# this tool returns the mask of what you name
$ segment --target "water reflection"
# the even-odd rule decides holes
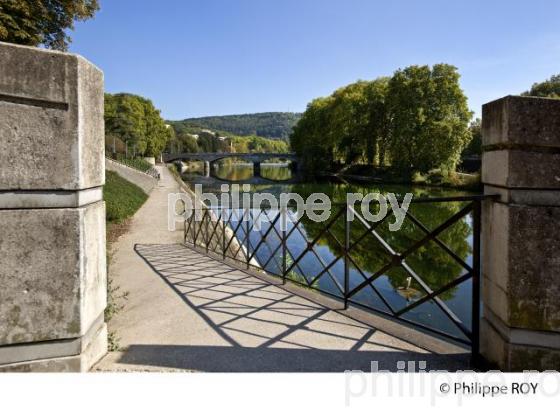
[[[254,176],[252,163],[242,162],[236,162],[228,159],[216,162],[213,166],[212,175],[222,180],[234,182],[248,180]],[[261,178],[268,179],[274,181],[284,181],[292,179],[292,173],[288,163],[274,162],[261,162]]]
[[[315,282],[315,286],[334,295],[342,296],[341,285],[344,280],[343,245],[345,241],[345,222],[342,216],[337,218],[327,232],[322,232],[329,222],[316,223],[304,215],[297,229],[293,230],[287,241],[288,255],[287,266],[296,261],[290,273],[293,278],[304,277],[311,281],[329,265],[328,273]],[[389,231],[389,224],[395,220],[391,215],[374,230],[387,245],[368,232],[366,226],[357,220],[353,221],[350,228],[351,259],[349,271],[350,291],[392,261],[387,246],[400,254],[427,235],[407,217],[400,230],[395,232]],[[390,313],[383,300],[396,312],[426,295],[425,289],[401,266],[393,267],[373,281],[374,288],[367,286],[353,296],[353,301]],[[333,202],[345,202],[347,192],[359,192],[365,194],[373,192],[402,195],[411,191],[416,198],[424,196],[445,196],[460,195],[465,193],[445,189],[423,188],[400,185],[371,185],[367,186],[337,183],[302,183],[293,184],[252,185],[252,192],[269,192],[277,196],[284,192],[295,192],[305,198],[313,192],[325,192]],[[436,290],[467,273],[458,261],[434,241],[430,241],[410,254],[405,260],[408,265],[430,289]],[[437,238],[461,260],[470,266],[472,262],[472,220],[467,216],[459,220],[439,234]],[[412,203],[408,212],[422,223],[427,230],[433,230],[462,209],[468,203],[450,202],[435,203]],[[404,314],[405,318],[423,325],[460,337],[465,337],[446,315],[432,302],[426,302]],[[468,329],[471,325],[472,287],[470,279],[444,292],[439,296]],[[274,273],[281,274],[282,253],[277,250],[281,238],[272,231],[265,244],[259,247],[256,256],[259,264]],[[252,166],[224,166],[220,175],[245,177],[252,174]],[[255,250],[270,223],[263,223],[260,233],[252,230],[248,239]],[[219,191],[219,183],[204,185],[205,192]],[[311,252],[306,252],[309,242],[321,235]],[[241,242],[247,239],[241,229],[238,235]],[[335,218],[336,206],[331,212],[331,220]],[[274,219],[274,213],[269,213],[270,222]],[[375,214],[378,209],[373,206],[370,211]]]

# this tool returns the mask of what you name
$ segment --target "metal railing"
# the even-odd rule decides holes
[[[285,281],[290,281],[341,300],[346,308],[350,304],[378,312],[470,345],[475,358],[478,354],[480,303],[480,250],[481,202],[494,196],[474,195],[438,198],[414,198],[406,215],[405,232],[391,233],[384,226],[393,212],[389,211],[381,220],[371,223],[354,207],[345,203],[333,205],[333,211],[326,222],[317,225],[304,217],[300,218],[289,208],[274,210],[264,207],[256,209],[204,208],[185,219],[184,234],[185,243],[245,264],[247,268],[256,268]],[[424,207],[434,205],[446,211],[438,215],[442,221],[437,221],[434,212],[424,211],[431,223],[423,222],[414,215],[413,204]],[[393,291],[388,291],[388,279],[396,268],[402,273],[395,274],[401,279],[407,277],[403,286],[392,285]],[[432,315],[422,322],[408,316],[419,308]],[[456,331],[432,325],[431,320],[442,322],[444,316],[456,327]],[[463,305],[463,318],[454,312],[456,305]],[[453,249],[445,240],[458,243],[459,251]],[[470,295],[464,296],[469,289],[462,286],[470,281]],[[470,315],[465,315],[465,306],[469,301]],[[438,255],[432,258],[424,256],[428,251]],[[453,293],[456,288],[461,288],[458,296]],[[256,231],[257,222],[262,226]]]

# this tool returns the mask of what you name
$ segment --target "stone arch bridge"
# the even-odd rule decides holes
[[[206,153],[179,153],[175,154],[165,153],[162,156],[163,162],[172,162],[184,160],[189,161],[200,161],[204,162],[204,174],[207,178],[211,176],[212,164],[226,158],[234,158],[244,160],[253,164],[253,178],[262,178],[261,173],[261,163],[267,160],[274,159],[282,159],[291,160],[290,165],[293,175],[299,174],[301,163],[295,153],[238,153],[224,152]]]

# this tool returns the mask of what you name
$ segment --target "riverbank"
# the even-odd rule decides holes
[[[416,173],[411,177],[404,177],[388,168],[377,168],[365,165],[354,165],[339,172],[329,173],[322,173],[317,177],[336,180],[346,183],[402,184],[422,187],[449,188],[475,192],[481,192],[482,188],[480,180],[480,175],[477,173],[471,174],[458,172],[444,173],[439,170],[434,170],[424,174]]]

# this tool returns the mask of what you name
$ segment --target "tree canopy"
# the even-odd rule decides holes
[[[523,93],[522,95],[527,96],[545,97],[556,98],[560,98],[560,74],[556,75],[552,75],[550,79],[544,81],[539,83],[534,83],[529,91]]]
[[[0,41],[32,46],[43,45],[48,48],[66,51],[71,40],[66,30],[74,28],[74,21],[82,21],[93,17],[99,6],[97,0],[1,0],[0,5]]]
[[[471,136],[468,126],[472,114],[467,108],[467,100],[459,85],[459,75],[455,67],[445,64],[439,64],[432,66],[412,66],[396,71],[391,78],[383,77],[370,81],[359,81],[341,88],[329,96],[313,100],[307,107],[290,138],[292,149],[302,157],[307,168],[312,172],[331,169],[337,164],[348,164],[364,162],[384,166],[389,164],[404,173],[418,171],[425,172],[436,167],[454,169],[465,146],[469,143]]]
[[[156,109],[150,100],[136,95],[130,94],[123,93],[119,94],[105,94],[105,129],[106,135],[116,137],[125,143],[127,147],[137,153],[150,156],[158,156],[164,149],[168,140],[174,137],[174,132],[172,128],[167,126],[161,116],[160,111]]]

